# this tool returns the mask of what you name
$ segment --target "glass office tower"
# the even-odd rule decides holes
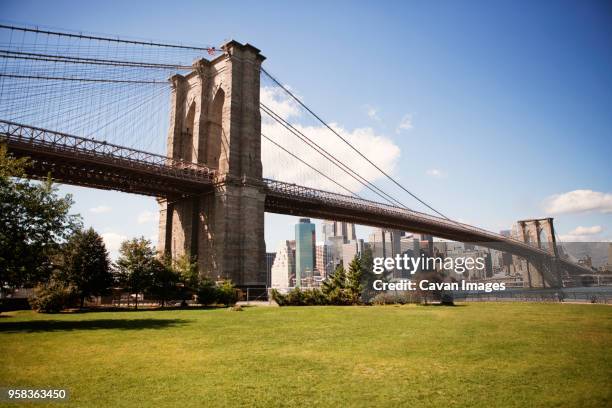
[[[310,222],[310,218],[301,218],[295,226],[296,256],[296,287],[301,286],[302,279],[312,278],[315,265],[316,239],[315,230],[315,224]]]

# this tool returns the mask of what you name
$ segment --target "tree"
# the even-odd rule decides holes
[[[152,295],[159,301],[162,307],[165,306],[166,301],[172,299],[177,293],[177,284],[179,281],[179,274],[168,265],[163,263],[156,258],[152,264],[151,279],[149,290]]]
[[[70,194],[60,198],[50,179],[43,182],[34,182],[22,179],[26,176],[26,170],[30,163],[27,159],[17,159],[7,153],[6,145],[0,145],[0,291],[4,287],[31,286],[49,280],[53,267],[53,257],[58,254],[61,244],[75,231],[81,229],[80,216],[68,214],[73,203]]]
[[[374,281],[380,279],[384,279],[384,274],[382,275],[375,274],[373,271],[373,253],[370,247],[364,249],[361,255],[360,261],[361,261],[362,276],[363,290],[363,297],[366,302],[377,294],[377,291],[373,287]]]
[[[194,258],[186,253],[174,259],[173,259],[171,263],[173,268],[178,274],[182,283],[187,287],[194,289],[198,286],[200,279],[198,271],[197,264]]]
[[[61,276],[61,279],[68,285],[74,286],[80,300],[80,306],[83,307],[85,299],[94,296],[99,296],[109,293],[111,287],[113,282],[113,277],[110,270],[110,265],[109,256],[104,243],[102,237],[91,228],[87,230],[78,231],[73,234],[68,241],[64,251],[64,265]]]
[[[48,282],[39,284],[34,289],[34,294],[28,299],[32,309],[40,313],[57,313],[65,308],[73,306],[77,300],[77,293],[74,287],[70,286],[59,280],[52,278]]]
[[[332,276],[327,280],[323,282],[322,292],[326,296],[327,300],[330,304],[341,305],[349,304],[349,299],[345,290],[346,286],[346,273],[343,265],[338,265]]]
[[[138,295],[151,287],[153,276],[153,270],[156,266],[155,263],[159,262],[155,257],[155,251],[153,250],[151,242],[143,237],[123,241],[119,249],[120,256],[116,263],[117,267],[119,281],[127,288],[130,294],[136,294],[135,308],[138,308]]]
[[[349,265],[349,269],[346,275],[346,290],[348,301],[353,304],[358,303],[360,299],[363,288],[361,281],[363,274],[361,263],[359,256],[355,254],[355,256]]]

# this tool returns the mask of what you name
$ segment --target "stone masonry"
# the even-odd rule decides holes
[[[521,220],[517,222],[517,238],[522,241],[549,252],[553,256],[558,256],[553,222],[553,218],[544,218],[540,219]],[[528,283],[529,287],[547,287],[546,281],[544,278],[545,272],[550,272],[551,275],[557,271],[551,270],[546,270],[546,268],[551,269],[554,265],[547,265],[539,263],[535,263],[526,262],[525,268],[522,269],[523,277],[524,281]],[[548,282],[549,286],[557,282]]]
[[[260,79],[259,70],[264,58],[256,47],[231,41],[223,46],[225,54],[211,61],[202,59],[193,63],[194,70],[185,76],[176,75],[171,78],[173,90],[167,152],[169,157],[209,166],[219,170],[214,191],[204,193],[198,196],[160,201],[159,251],[175,258],[184,254],[196,257],[200,274],[215,279],[230,279],[240,287],[266,285],[266,272],[264,231],[264,205],[265,199],[262,180],[261,147],[261,122],[259,104]]]

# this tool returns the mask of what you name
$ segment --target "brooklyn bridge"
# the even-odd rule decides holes
[[[519,221],[519,237],[509,237],[449,219],[394,178],[331,125],[324,121],[291,90],[262,66],[265,58],[255,46],[231,40],[219,47],[161,43],[19,26],[0,25],[0,140],[14,156],[32,158],[28,173],[31,178],[50,178],[61,183],[156,197],[160,208],[159,251],[174,257],[187,253],[196,257],[201,274],[230,278],[241,287],[266,285],[264,212],[343,221],[370,226],[421,233],[509,252],[530,262],[533,274],[528,281],[535,286],[561,287],[570,276],[591,271],[563,258],[558,253],[552,219]],[[261,96],[263,90],[273,95],[272,103],[282,97],[327,132],[326,137],[346,147],[360,166],[330,152],[325,145],[308,134],[309,127],[292,122],[290,116]],[[367,164],[388,182],[384,189],[358,170]],[[414,211],[396,196],[398,191],[409,195],[429,212]],[[267,154],[284,170],[271,175],[262,164],[262,154]],[[327,163],[321,167],[298,152],[305,148]],[[264,132],[263,123],[285,132],[282,140]]]

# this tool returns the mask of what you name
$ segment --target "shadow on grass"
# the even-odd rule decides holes
[[[448,307],[453,308],[458,307],[465,307],[468,305],[464,304],[459,304],[455,303],[451,304],[435,303],[432,303],[424,306],[429,306]]]
[[[99,306],[97,307],[86,307],[82,309],[73,309],[62,311],[61,314],[77,314],[94,313],[117,312],[132,312],[136,313],[141,312],[165,312],[174,311],[201,310],[215,310],[224,308],[225,307],[213,306],[200,306],[178,307],[141,307],[137,309],[134,308],[106,306]]]
[[[95,320],[71,320],[67,321],[63,320],[47,320],[29,321],[0,323],[0,332],[24,332],[28,333],[39,332],[72,331],[83,330],[116,329],[127,330],[156,329],[161,329],[183,325],[189,322],[187,320],[177,319],[97,319]]]

